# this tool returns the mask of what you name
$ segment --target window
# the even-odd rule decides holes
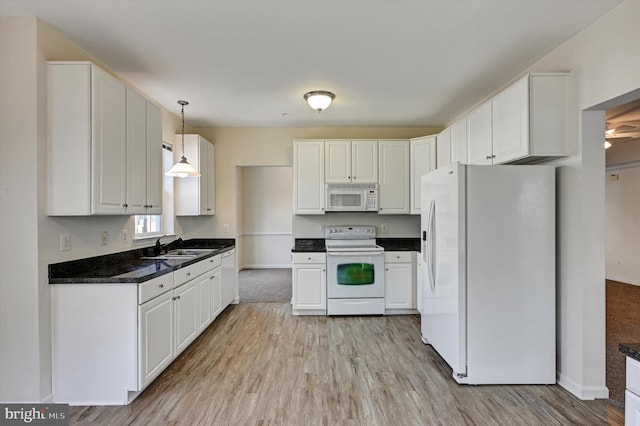
[[[163,187],[163,194],[162,198],[163,206],[163,215],[135,215],[134,222],[134,239],[140,239],[154,237],[161,235],[169,235],[174,233],[173,182],[173,177],[163,175],[173,166],[173,153],[171,144],[163,142],[162,149]]]

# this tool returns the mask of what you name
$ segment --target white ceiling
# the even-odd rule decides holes
[[[428,126],[445,124],[504,85],[524,69],[617,5],[620,0],[346,0],[338,1],[316,0],[227,0],[0,0],[0,16],[36,15],[54,26],[137,88],[168,109],[179,114],[178,98],[191,102],[185,109],[186,121],[198,127]],[[320,115],[307,106],[302,95],[309,90],[328,90],[337,94],[333,105]]]

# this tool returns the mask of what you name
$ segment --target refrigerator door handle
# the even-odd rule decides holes
[[[430,230],[429,235],[429,243],[430,249],[429,251],[431,268],[430,268],[432,287],[432,291],[434,294],[436,290],[435,271],[436,260],[435,255],[436,255],[435,250],[435,211],[436,209],[435,200],[432,200],[431,203],[429,217],[430,215],[429,226]]]
[[[426,248],[425,252],[426,258],[424,260],[427,265],[430,287],[433,294],[435,291],[435,273],[434,254],[434,250],[433,246],[434,240],[433,235],[434,231],[433,220],[434,222],[435,204],[435,200],[431,200],[427,220],[427,232],[426,230],[427,238],[425,244]]]

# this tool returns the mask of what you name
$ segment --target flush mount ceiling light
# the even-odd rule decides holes
[[[185,123],[184,118],[184,106],[189,104],[188,102],[183,100],[179,100],[177,104],[181,105],[182,127],[182,155],[180,159],[177,163],[173,165],[169,171],[164,174],[168,176],[183,178],[188,177],[199,177],[200,175],[193,165],[189,164],[187,160],[184,151],[184,133],[185,135],[184,127]]]
[[[312,91],[304,94],[304,98],[312,109],[316,110],[320,113],[321,112],[330,106],[331,102],[335,99],[335,94],[327,91]]]

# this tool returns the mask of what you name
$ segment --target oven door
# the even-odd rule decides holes
[[[327,252],[327,297],[331,299],[340,298],[369,298],[384,297],[384,252],[348,252],[342,251],[340,252]]]

